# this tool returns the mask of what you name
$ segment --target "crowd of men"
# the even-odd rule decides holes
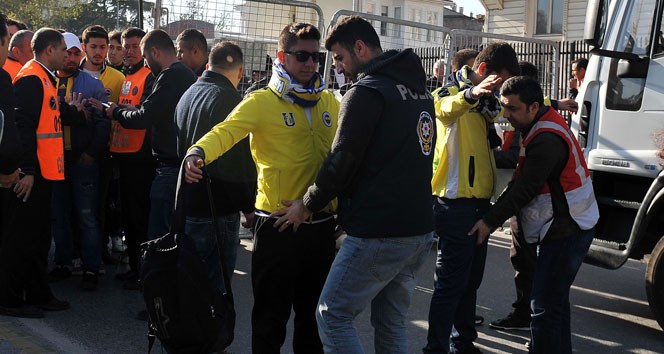
[[[534,74],[527,77],[509,43],[491,43],[479,52],[470,49],[459,52],[447,81],[439,61],[435,81],[428,80],[420,59],[411,49],[384,51],[374,27],[359,17],[347,17],[334,26],[323,43],[333,56],[336,72],[351,82],[340,102],[319,74],[321,34],[311,23],[290,23],[281,31],[270,75],[257,75],[262,84],[243,98],[237,88],[244,77],[242,49],[232,42],[219,42],[208,51],[207,40],[199,30],[186,29],[173,41],[165,31],[133,28],[108,33],[102,26],[89,26],[79,35],[48,28],[12,31],[12,22],[0,15],[0,122],[0,189],[2,233],[0,248],[0,311],[2,315],[34,318],[71,307],[52,292],[48,283],[70,277],[75,253],[82,259],[81,290],[95,291],[108,240],[107,200],[116,177],[130,269],[116,276],[126,289],[138,289],[139,244],[169,232],[181,164],[186,182],[186,229],[208,266],[209,284],[224,292],[222,269],[234,269],[241,213],[254,231],[251,270],[254,304],[251,312],[253,353],[280,353],[291,311],[295,311],[293,345],[295,353],[363,353],[353,319],[370,306],[377,353],[407,353],[406,318],[418,273],[438,235],[434,293],[431,300],[427,341],[423,353],[481,353],[474,345],[476,293],[483,276],[489,234],[513,216],[517,240],[535,249],[528,317],[519,308],[519,326],[531,328],[530,353],[571,353],[569,290],[592,239],[598,213],[587,168],[578,144],[557,109],[576,109],[574,102],[546,100]],[[497,160],[517,170],[509,186],[492,206]],[[502,115],[522,136],[507,144],[494,138],[493,122]],[[210,211],[204,178],[210,178],[217,214]],[[55,245],[55,267],[47,271],[51,239]],[[347,235],[337,254],[334,241],[341,228]],[[510,328],[502,319],[491,324],[497,328]]]

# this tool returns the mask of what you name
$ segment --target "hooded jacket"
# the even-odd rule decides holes
[[[335,196],[339,196],[339,215],[343,228],[349,235],[366,238],[420,236],[433,230],[433,218],[430,205],[431,191],[431,166],[435,141],[435,118],[432,98],[425,85],[426,77],[419,57],[409,48],[400,52],[388,51],[370,61],[362,68],[357,80],[344,96],[341,107],[339,128],[330,152],[313,185],[308,190],[304,197],[304,204],[312,211],[318,211]]]

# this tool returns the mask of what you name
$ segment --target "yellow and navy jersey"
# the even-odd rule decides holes
[[[272,212],[283,207],[282,200],[301,200],[307,189],[313,182],[329,151],[336,132],[339,109],[339,103],[330,91],[323,91],[316,106],[306,108],[289,102],[280,98],[269,89],[255,91],[245,98],[229,115],[225,120],[217,125],[193,146],[204,150],[206,164],[213,161],[246,136],[250,135],[250,149],[257,168],[258,176],[258,188],[255,209]],[[332,212],[336,211],[336,199],[321,211]]]

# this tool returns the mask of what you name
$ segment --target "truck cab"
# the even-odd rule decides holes
[[[584,82],[577,97],[580,109],[572,118],[571,127],[584,151],[593,181],[595,193],[600,210],[600,219],[596,228],[596,234],[586,259],[589,263],[609,269],[619,269],[629,258],[647,261],[646,288],[650,305],[660,326],[664,328],[664,175],[659,153],[664,143],[664,25],[662,20],[664,0],[589,0],[584,38],[592,47]]]

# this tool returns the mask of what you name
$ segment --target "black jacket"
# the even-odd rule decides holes
[[[174,118],[175,108],[182,95],[197,79],[194,73],[181,62],[176,62],[169,67],[162,70],[157,76],[150,94],[144,101],[139,109],[135,111],[126,110],[121,108],[116,109],[113,113],[114,118],[118,120],[123,127],[129,129],[151,129],[151,134],[152,153],[160,165],[179,167],[180,161],[177,151],[176,127]]]
[[[388,51],[371,61],[362,69],[357,81],[345,95],[341,105],[338,129],[330,154],[319,172],[314,185],[309,188],[303,199],[306,206],[313,211],[318,211],[337,195],[339,199],[339,216],[343,227],[349,235],[368,238],[377,237],[399,237],[420,235],[433,231],[433,218],[430,201],[431,193],[432,161],[435,143],[435,115],[432,97],[425,86],[426,76],[419,58],[410,48],[400,52]]]
[[[14,89],[10,75],[0,67],[0,112],[2,112],[2,117],[0,120],[0,174],[9,174],[15,171],[18,166],[18,161],[21,149],[19,137],[15,122],[15,113],[16,99],[14,93]]]
[[[242,99],[236,89],[226,77],[213,71],[204,71],[202,75],[183,95],[176,107],[175,116],[177,127],[177,146],[179,158],[184,158],[189,147],[209,131],[217,124],[225,120],[228,115]],[[248,137],[241,141],[215,161],[205,168],[212,178],[212,194],[218,216],[240,211],[247,213],[253,211],[255,201],[257,172],[250,153]],[[209,206],[206,188],[204,183],[191,184],[186,205],[187,215],[197,217],[210,217]]]
[[[567,143],[559,136],[554,133],[544,132],[535,136],[529,144],[525,152],[528,163],[525,164],[520,176],[515,178],[501,195],[489,212],[483,218],[486,224],[495,228],[501,226],[503,222],[512,216],[517,215],[520,209],[524,207],[538,195],[545,183],[549,183],[551,193],[554,216],[554,220],[545,237],[543,242],[559,239],[578,233],[580,229],[569,213],[569,209],[563,189],[560,183],[560,176],[567,162],[569,154]],[[550,107],[542,107],[536,118],[530,126],[521,133],[525,136],[530,129]]]

